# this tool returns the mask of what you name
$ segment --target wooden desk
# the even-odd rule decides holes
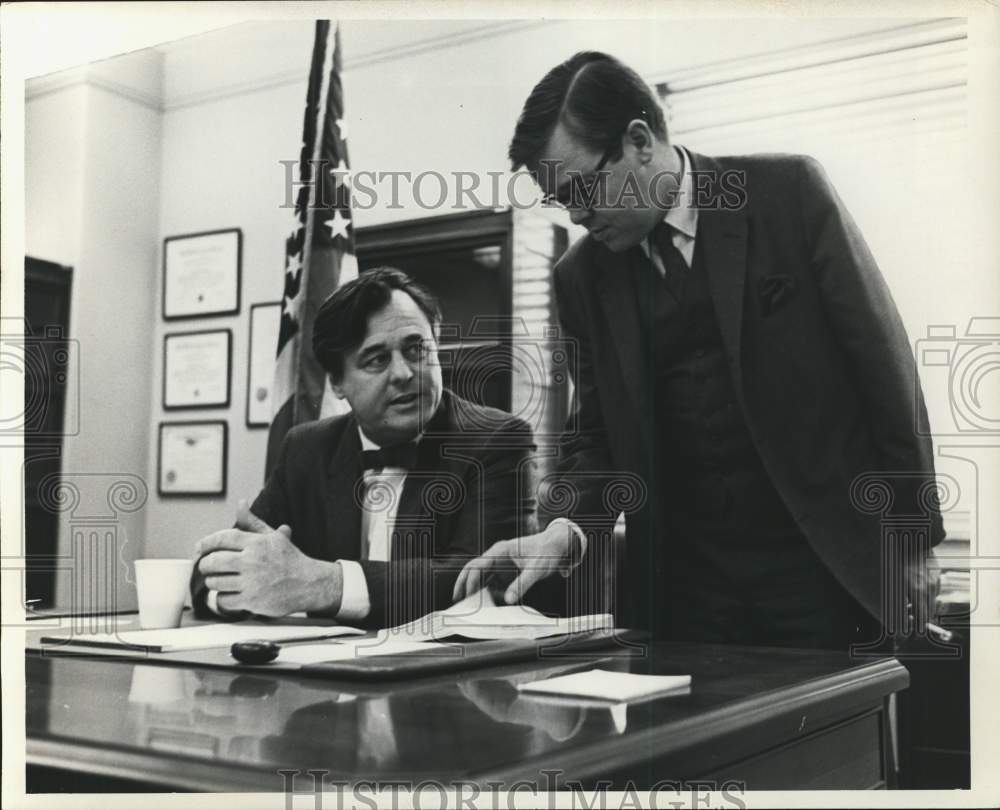
[[[432,779],[448,785],[526,780],[543,790],[607,780],[648,790],[661,780],[737,781],[752,789],[875,788],[891,786],[895,768],[887,728],[887,697],[908,685],[907,671],[893,659],[853,662],[841,653],[689,644],[655,644],[641,658],[612,655],[530,663],[381,686],[279,675],[91,658],[42,656],[29,651],[26,662],[28,792],[173,790],[281,792],[286,784],[280,770],[297,770],[296,790],[312,792],[311,770],[325,771],[324,783]],[[519,695],[514,684],[580,665],[663,674],[693,674],[692,692],[615,710],[554,703]]]

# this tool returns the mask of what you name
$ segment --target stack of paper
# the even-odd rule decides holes
[[[669,675],[659,676],[628,673],[597,669],[585,671],[517,685],[517,689],[522,692],[561,697],[620,702],[634,702],[672,694],[686,694],[690,691],[691,675]]]

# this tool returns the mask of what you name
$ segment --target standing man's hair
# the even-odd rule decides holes
[[[427,318],[433,329],[437,329],[442,319],[439,304],[432,294],[400,270],[389,267],[381,267],[366,272],[335,290],[322,304],[315,318],[312,337],[313,352],[322,368],[336,380],[343,374],[343,356],[361,344],[367,332],[369,317],[385,307],[390,301],[394,290],[399,290],[410,296]]]
[[[635,118],[644,119],[658,139],[667,141],[667,130],[662,110],[653,91],[636,72],[608,54],[586,50],[576,54],[547,73],[532,90],[519,117],[508,152],[513,172],[524,166],[533,172],[537,171],[537,162],[558,123],[562,122],[572,136],[592,150],[603,152],[622,136],[628,123]]]

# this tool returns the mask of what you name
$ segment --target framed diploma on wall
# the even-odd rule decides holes
[[[158,447],[158,493],[162,496],[222,496],[226,495],[228,427],[225,421],[184,422],[160,423]]]
[[[241,248],[242,236],[240,228],[169,237],[164,240],[163,257],[163,317],[168,320],[238,313],[240,305]]]
[[[246,427],[267,427],[272,420],[273,390],[277,344],[280,325],[281,302],[255,304],[251,306],[248,363],[246,413]]]
[[[228,406],[230,401],[232,338],[231,329],[166,334],[164,339],[163,388],[163,407],[168,410]]]

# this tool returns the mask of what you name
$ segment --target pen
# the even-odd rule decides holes
[[[954,635],[952,632],[933,623],[927,622],[924,627],[932,634],[938,637],[939,641],[948,642],[952,640]]]
[[[350,634],[346,635],[342,633],[332,633],[334,634],[322,635],[303,636],[277,639],[275,643],[285,644],[298,642],[315,641],[322,641],[340,638],[360,638],[360,636]]]

